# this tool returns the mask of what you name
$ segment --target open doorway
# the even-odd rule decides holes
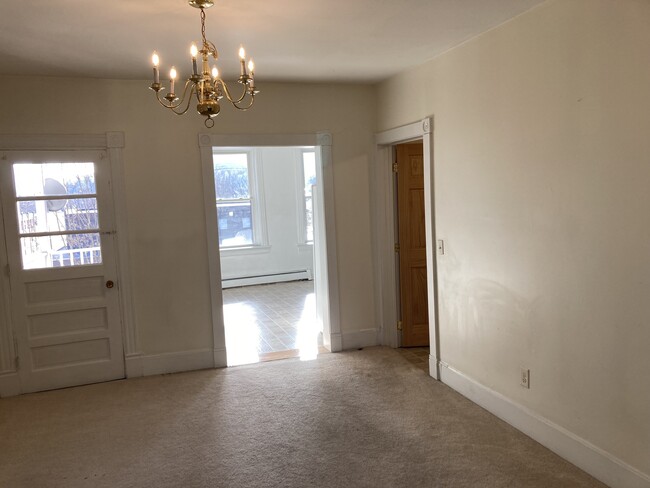
[[[324,134],[292,136],[236,136],[203,134],[199,136],[202,158],[212,300],[215,366],[234,365],[288,357],[315,358],[319,352],[340,350],[340,329],[338,317],[338,285],[336,268],[331,161],[331,136]]]
[[[313,194],[317,184],[315,146],[291,147],[274,147],[213,148],[213,162],[223,297],[223,310],[228,366],[289,357],[315,358],[322,343],[322,326],[317,320],[314,284],[314,227]]]

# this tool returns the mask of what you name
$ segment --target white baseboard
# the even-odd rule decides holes
[[[364,329],[359,331],[342,333],[341,335],[342,343],[342,350],[358,349],[358,348],[375,346],[379,344],[378,339],[378,329],[374,328],[370,329]]]
[[[299,271],[260,276],[229,278],[224,278],[221,283],[223,289],[235,287],[247,286],[265,284],[269,284],[283,282],[301,280],[312,280],[312,275],[311,270],[303,270]]]
[[[142,356],[141,352],[137,354],[127,355],[125,358],[125,370],[126,378],[140,377],[143,376]]]
[[[625,463],[611,454],[601,449],[560,426],[542,417],[536,413],[475,381],[449,366],[441,362],[440,367],[442,382],[546,447],[612,488],[650,488],[650,476]]]
[[[22,389],[18,375],[15,371],[10,373],[6,373],[0,374],[0,398],[2,398],[19,395],[22,393]]]
[[[342,338],[340,333],[331,333],[328,338],[324,333],[323,338],[324,347],[331,352],[338,352],[342,351]]]
[[[166,353],[151,355],[144,355],[126,359],[127,369],[127,378],[130,371],[134,373],[140,371],[140,376],[145,376],[196,370],[214,368],[215,362],[215,352],[211,349],[196,350]]]
[[[213,352],[214,367],[217,368],[227,367],[227,353],[225,348],[221,348],[223,349],[215,349]]]

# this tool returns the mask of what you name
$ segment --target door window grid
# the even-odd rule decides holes
[[[95,264],[102,264],[99,222],[95,178],[94,163],[63,162],[31,163],[18,162],[13,164],[15,198],[23,269],[34,269]]]

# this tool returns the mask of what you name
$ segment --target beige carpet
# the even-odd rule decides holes
[[[31,487],[208,487],[241,488],[296,487],[506,487],[519,488],[604,487],[600,483],[424,373],[389,348],[372,348],[361,351],[325,355],[309,363],[293,359],[250,366],[126,380],[0,400],[0,487]]]

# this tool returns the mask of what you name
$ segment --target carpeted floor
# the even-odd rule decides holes
[[[365,487],[436,487],[593,488],[605,486],[427,375],[390,348],[371,348],[360,351],[325,355],[310,363],[293,359],[232,368],[134,379],[29,395],[0,400],[0,487],[62,487],[250,488]]]

